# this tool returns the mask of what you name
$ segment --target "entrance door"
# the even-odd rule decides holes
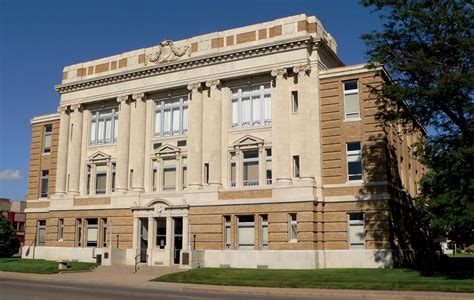
[[[180,253],[182,249],[183,243],[182,239],[183,229],[183,221],[182,217],[175,217],[177,218],[173,218],[174,226],[174,231],[173,229],[174,237],[173,249],[174,257],[174,264],[179,264],[180,262]]]
[[[145,263],[147,262],[147,258],[148,240],[148,219],[146,218],[141,218],[140,221],[140,262]]]

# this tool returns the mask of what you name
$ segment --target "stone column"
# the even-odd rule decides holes
[[[210,170],[209,175],[209,185],[214,186],[222,186],[222,179],[221,175],[222,171],[221,160],[221,118],[221,112],[222,100],[220,86],[220,80],[212,80],[206,82],[206,86],[210,89],[210,97],[211,107],[210,111],[206,112],[208,117],[207,119],[213,124],[208,132],[204,133],[208,136],[207,142],[211,142],[209,165]]]
[[[138,250],[138,246],[140,238],[139,223],[139,218],[134,216],[133,219],[133,229],[132,244],[132,248],[136,251]]]
[[[129,95],[118,96],[116,101],[120,103],[118,125],[119,126],[117,146],[117,154],[116,177],[116,192],[124,192],[128,190],[128,179],[129,151],[130,129],[130,112]]]
[[[136,137],[135,142],[132,144],[130,146],[133,159],[133,167],[134,171],[132,187],[133,191],[144,191],[144,180],[145,148],[145,144],[146,114],[146,104],[144,100],[144,93],[137,93],[132,95],[132,99],[136,101],[134,110],[133,115],[134,116],[133,123],[134,132],[133,133]]]
[[[301,179],[314,182],[315,178],[315,163],[318,159],[314,152],[318,146],[319,139],[316,138],[319,128],[318,124],[319,120],[319,117],[314,120],[312,118],[319,115],[319,111],[314,107],[318,100],[312,97],[311,90],[318,85],[312,85],[310,75],[311,71],[311,67],[310,63],[300,65],[296,66],[292,69],[298,75],[298,89],[299,113],[301,116],[301,127],[302,146],[300,156],[300,160],[301,172],[300,170]]]
[[[156,228],[155,219],[152,217],[148,217],[148,249],[150,253],[150,259],[151,257],[151,249],[153,249],[154,248],[156,243],[155,239],[156,235],[155,232]],[[151,262],[151,259],[150,260]]]
[[[66,193],[67,166],[69,137],[70,118],[68,106],[61,106],[57,109],[60,113],[60,121],[59,136],[58,149],[57,160],[56,183],[56,194],[61,194],[61,195]]]
[[[183,250],[188,250],[190,249],[189,245],[190,247],[189,241],[190,243],[189,234],[189,225],[188,218],[187,216],[183,216],[183,237],[182,241],[183,245],[182,244]]]
[[[166,242],[165,249],[171,250],[172,249],[172,245],[173,223],[172,217],[166,217]]]
[[[71,123],[70,128],[70,146],[68,149],[68,161],[67,170],[69,178],[69,184],[68,191],[72,194],[79,194],[80,172],[80,167],[81,155],[83,116],[82,109],[80,103],[75,105],[71,105],[71,110],[73,111],[70,118]]]
[[[289,117],[290,107],[290,101],[287,80],[287,69],[285,68],[272,70],[271,74],[275,79],[275,86],[272,92],[272,158],[273,156],[272,165],[274,176],[276,179],[276,184],[285,184],[289,183],[291,179],[290,172],[291,168],[290,151]]]
[[[203,111],[203,103],[201,87],[201,83],[190,83],[187,89],[191,91],[191,100],[189,103],[188,149],[188,188],[200,188],[202,185],[202,172],[203,168],[202,155],[202,145]]]

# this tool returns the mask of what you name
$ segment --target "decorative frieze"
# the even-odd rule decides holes
[[[169,40],[165,40],[160,43],[156,52],[152,55],[148,55],[148,60],[151,62],[156,64],[165,62],[174,61],[179,59],[184,56],[191,56],[191,46],[187,45],[180,47],[175,46],[173,41]]]

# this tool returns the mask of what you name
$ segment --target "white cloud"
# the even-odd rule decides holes
[[[7,169],[3,170],[0,170],[0,180],[4,181],[13,180],[18,180],[22,179],[22,176],[19,170],[12,170]]]

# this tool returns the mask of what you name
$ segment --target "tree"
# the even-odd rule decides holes
[[[14,254],[18,253],[19,248],[20,244],[16,232],[13,228],[10,223],[3,214],[0,214],[0,257],[10,257]]]
[[[362,5],[373,8],[384,21],[383,29],[379,32],[374,32],[361,36],[369,47],[368,54],[370,61],[383,64],[392,76],[392,82],[373,89],[381,108],[378,115],[383,121],[409,124],[415,116],[419,124],[428,130],[428,138],[418,145],[420,159],[429,168],[421,183],[422,193],[419,203],[420,208],[426,210],[433,233],[445,235],[458,243],[468,245],[474,243],[474,194],[473,163],[474,159],[473,98],[474,79],[472,65],[474,42],[472,36],[474,29],[474,8],[471,0],[361,0]]]

